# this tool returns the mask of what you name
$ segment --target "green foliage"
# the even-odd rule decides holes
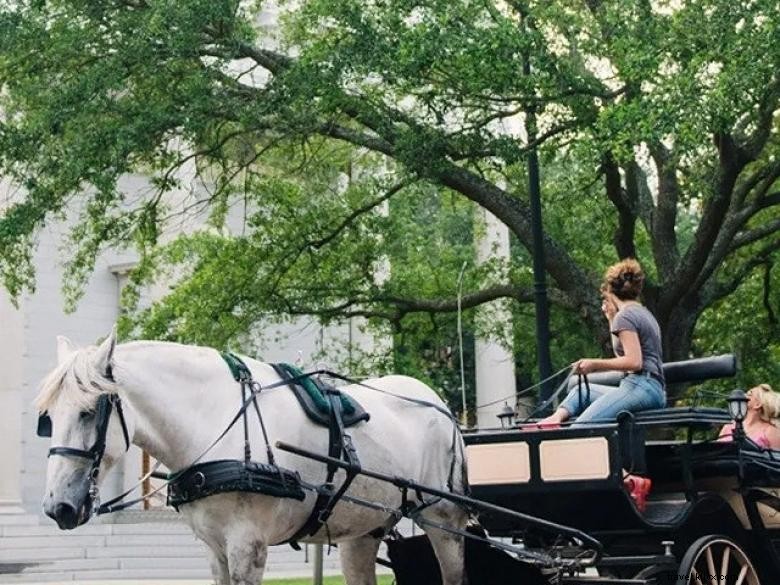
[[[768,279],[765,271],[758,270],[751,275],[736,292],[705,312],[700,320],[695,341],[696,351],[706,355],[728,352],[736,354],[740,368],[735,379],[709,383],[708,389],[724,392],[737,386],[746,390],[760,383],[770,383],[776,390],[780,385],[780,323],[777,318],[780,305],[780,270],[775,266],[770,271]]]
[[[541,163],[545,237],[552,308],[553,358],[556,365],[597,352],[605,333],[596,295],[600,274],[619,254],[636,253],[650,276],[647,299],[667,332],[667,353],[674,357],[736,349],[750,378],[777,376],[776,268],[764,302],[760,272],[778,258],[777,180],[780,175],[777,114],[780,97],[780,5],[772,0],[728,4],[714,0],[569,2],[410,0],[305,0],[287,5],[277,33],[256,24],[264,3],[243,4],[233,0],[54,0],[5,2],[0,9],[0,174],[18,187],[3,204],[0,220],[0,279],[15,299],[33,290],[35,237],[47,222],[65,219],[70,227],[64,291],[72,309],[99,255],[107,247],[133,247],[141,259],[125,298],[130,311],[121,324],[125,335],[248,347],[257,340],[258,326],[305,315],[330,325],[350,316],[364,319],[367,331],[395,339],[395,352],[366,350],[363,362],[420,375],[454,396],[460,383],[453,305],[464,261],[463,296],[507,286],[501,297],[514,314],[512,331],[469,305],[463,316],[468,339],[483,334],[514,343],[520,379],[531,381],[536,352],[527,294],[531,286],[525,124],[533,111]],[[474,220],[479,206],[492,210],[513,233],[512,262],[476,263],[473,241],[482,228]],[[170,286],[168,294],[151,305],[143,289],[152,281]],[[136,189],[125,178],[134,174],[148,177],[148,189]]]

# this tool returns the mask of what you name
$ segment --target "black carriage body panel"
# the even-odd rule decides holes
[[[634,505],[622,487],[621,445],[617,425],[604,425],[596,427],[528,432],[517,430],[477,433],[464,436],[468,454],[474,454],[473,447],[488,445],[500,446],[509,443],[522,443],[528,446],[528,480],[509,483],[493,484],[470,483],[472,496],[516,511],[586,530],[608,526],[617,527],[625,524],[624,516],[636,516]],[[544,448],[554,443],[565,448],[567,442],[583,440],[601,440],[601,449],[608,458],[608,465],[593,476],[586,478],[545,478],[543,468]],[[482,514],[479,521],[492,535],[512,535],[514,531],[511,521],[504,517]],[[557,456],[567,456],[565,450]]]
[[[609,473],[602,479],[591,479],[582,482],[581,489],[601,489],[618,485],[620,477],[620,466],[616,463],[620,457],[618,429],[616,424],[595,426],[585,428],[568,428],[530,432],[517,429],[488,431],[471,434],[464,434],[464,440],[467,446],[498,444],[521,442],[529,446],[530,476],[528,482],[509,484],[498,486],[472,486],[472,493],[476,494],[481,487],[491,488],[496,487],[514,492],[518,490],[538,490],[542,487],[551,490],[571,488],[565,485],[573,482],[543,481],[541,477],[540,448],[542,444],[556,441],[596,437],[605,439],[609,448],[610,464]]]
[[[673,539],[678,531],[715,528],[721,520],[733,532],[738,532],[742,525],[762,531],[767,537],[780,535],[780,526],[767,528],[757,525],[756,516],[745,514],[743,497],[749,488],[762,488],[762,492],[749,492],[764,506],[780,510],[780,490],[772,493],[771,488],[780,488],[780,454],[758,450],[731,442],[647,441],[644,433],[655,427],[701,430],[718,427],[726,415],[722,409],[699,409],[681,408],[642,414],[619,424],[551,430],[493,430],[464,435],[468,454],[474,446],[519,443],[527,446],[528,472],[525,481],[471,483],[473,497],[520,512],[574,527],[598,535],[609,533],[650,533],[665,534]],[[610,460],[604,476],[550,481],[544,479],[541,467],[541,448],[545,444],[583,438],[602,438]],[[622,484],[624,470],[645,474],[653,480],[653,487],[646,511],[640,512]],[[482,515],[479,520],[491,534],[510,536],[520,533],[506,518]]]

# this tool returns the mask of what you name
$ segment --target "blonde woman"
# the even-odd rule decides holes
[[[748,390],[747,414],[743,422],[743,427],[746,434],[755,444],[764,449],[780,450],[780,429],[777,425],[780,417],[780,394],[776,393],[769,384],[760,384]],[[730,423],[721,429],[719,440],[731,440],[735,423]]]
[[[645,278],[641,265],[635,259],[629,258],[609,267],[606,271],[601,289],[603,299],[602,310],[609,323],[615,357],[606,359],[582,359],[574,364],[575,373],[586,374],[601,371],[616,370],[625,372],[618,388],[594,384],[590,385],[590,401],[582,400],[576,389],[569,393],[554,414],[539,422],[540,426],[561,423],[574,416],[578,416],[577,424],[599,421],[614,421],[620,411],[638,411],[666,407],[665,383],[662,365],[662,349],[660,328],[652,313],[639,301]]]

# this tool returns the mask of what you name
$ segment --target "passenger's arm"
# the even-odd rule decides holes
[[[575,365],[575,372],[586,374],[601,371],[615,370],[631,372],[635,372],[642,369],[642,353],[641,346],[638,335],[635,331],[627,330],[622,330],[617,333],[623,348],[624,355],[608,359],[583,359],[578,361]]]
[[[780,450],[780,429],[779,429],[773,425],[767,430],[766,434],[769,444],[770,449],[775,450]]]

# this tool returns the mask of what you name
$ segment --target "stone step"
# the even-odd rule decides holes
[[[205,574],[210,574],[209,562],[204,554],[198,557],[188,557],[183,559],[175,557],[122,558],[118,559],[119,568],[123,570],[163,569],[168,568],[173,570],[184,569],[200,570]],[[93,559],[96,561],[102,560],[100,559]],[[94,567],[96,570],[101,567]],[[93,567],[88,567],[91,571]]]
[[[70,534],[64,535],[26,536],[0,538],[0,549],[4,550],[13,549],[18,549],[58,547],[96,547],[105,546],[108,539],[114,538],[108,535],[81,535]]]
[[[59,559],[55,561],[43,561],[36,565],[25,568],[23,574],[32,574],[58,572],[85,571],[100,570],[117,569],[121,568],[121,562],[116,559],[93,559],[80,558],[76,559]]]
[[[206,546],[195,538],[188,526],[178,521],[157,523],[117,524],[95,521],[71,531],[61,531],[47,519],[29,515],[21,523],[0,525],[0,584],[50,581],[61,582],[78,582],[99,579],[111,580],[146,579],[189,579],[204,585],[212,584]],[[307,558],[306,549],[297,552],[287,545],[280,545],[269,550],[266,575],[273,578],[309,576],[313,570],[313,546],[309,545]],[[325,547],[324,568],[326,574],[340,574],[338,549]],[[403,526],[400,532],[411,533],[409,526]],[[378,568],[380,573],[387,569]]]
[[[43,548],[39,547],[26,549],[22,548],[4,548],[0,547],[0,562],[51,561],[49,560],[80,558],[86,558],[84,547],[68,547],[60,545]]]
[[[61,531],[54,523],[45,525],[38,524],[30,525],[14,525],[0,526],[0,537],[50,536],[58,536],[60,537],[72,535],[81,536],[107,535],[112,534],[112,526],[96,524],[97,525],[87,524],[79,527],[71,531]]]
[[[38,516],[30,514],[0,514],[0,527],[11,526],[27,526],[39,524],[39,520]]]
[[[163,555],[160,547],[148,546],[127,546],[120,549],[114,548],[94,548],[86,550],[86,558],[113,558],[120,556],[123,558],[152,558],[158,556],[165,556],[179,558],[205,557],[205,546],[197,543],[191,546],[184,546],[174,545],[167,547]]]

